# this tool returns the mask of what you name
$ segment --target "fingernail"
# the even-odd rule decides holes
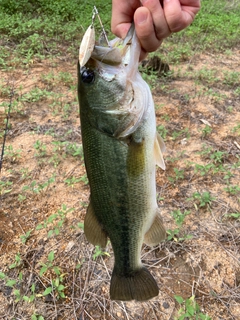
[[[148,17],[148,13],[143,11],[144,12],[138,13],[138,14],[136,18],[137,25],[138,23],[139,25],[145,23]]]

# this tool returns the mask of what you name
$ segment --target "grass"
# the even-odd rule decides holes
[[[109,30],[109,26],[111,7],[111,1],[104,2],[100,1],[89,2],[85,0],[80,2],[76,0],[72,1],[35,1],[18,1],[14,0],[10,2],[4,1],[0,1],[0,32],[3,43],[11,42],[13,44],[9,49],[5,48],[0,55],[0,62],[2,67],[6,68],[7,66],[21,63],[28,64],[32,62],[33,56],[41,60],[54,54],[56,56],[64,54],[58,46],[63,44],[68,47],[67,51],[76,53],[76,47],[78,47],[81,39],[84,32],[91,22],[93,4],[97,5],[100,12],[106,12],[109,14],[102,14],[101,17],[106,29]],[[14,52],[14,59],[9,62],[5,62],[11,57]],[[24,60],[20,62],[20,57],[24,57]]]
[[[200,53],[206,51],[206,50],[215,53],[222,52],[239,44],[239,32],[235,31],[239,29],[239,24],[240,4],[236,1],[219,1],[201,0],[201,11],[197,16],[193,24],[188,28],[178,33],[172,35],[163,45],[160,49],[161,54],[163,54],[168,63],[177,63],[181,61],[187,60],[197,52]],[[224,27],[228,24],[228,28]]]
[[[240,164],[238,141],[240,130],[238,101],[239,91],[239,59],[235,50],[239,45],[239,24],[240,6],[238,1],[218,1],[202,0],[202,8],[191,27],[166,39],[156,54],[169,63],[171,72],[164,78],[158,78],[156,72],[144,73],[143,77],[150,83],[156,104],[157,129],[166,143],[167,150],[164,156],[167,168],[165,172],[157,171],[158,202],[162,212],[167,231],[167,241],[155,248],[143,247],[143,260],[161,285],[161,292],[157,299],[141,304],[112,302],[109,298],[109,284],[113,263],[113,254],[110,243],[105,249],[88,245],[83,233],[83,221],[89,200],[89,187],[84,165],[76,93],[76,61],[81,37],[91,21],[93,3],[97,6],[106,29],[110,34],[111,1],[60,1],[0,0],[0,71],[2,76],[0,82],[0,123],[4,124],[10,93],[14,92],[0,187],[0,249],[3,254],[0,264],[0,316],[16,319],[23,317],[34,320],[61,319],[67,318],[78,319],[135,319],[139,318],[182,319],[199,319],[232,318],[236,313],[234,306],[239,300],[238,276],[239,268],[239,230],[240,212],[239,168]]]
[[[84,32],[91,22],[92,11],[93,5],[96,5],[100,13],[104,25],[108,33],[110,33],[111,1],[104,2],[100,0],[92,1],[80,1],[75,0],[71,1],[38,1],[18,0],[7,1],[1,0],[0,5],[0,32],[3,44],[9,42],[13,45],[9,47],[4,47],[0,55],[0,60],[1,66],[6,68],[9,64],[20,63],[20,57],[24,57],[23,63],[28,64],[35,56],[39,59],[43,59],[53,54],[56,56],[64,53],[59,49],[59,45],[64,44],[68,47],[67,51],[76,55],[76,49],[79,45],[80,40]],[[221,52],[234,46],[239,43],[239,35],[236,31],[239,26],[239,22],[240,6],[238,2],[218,1],[202,0],[201,14],[198,14],[192,26],[179,33],[173,35],[165,41],[159,52],[170,63],[175,63],[186,60],[193,56],[197,51],[199,53],[208,50],[212,52]],[[14,51],[14,60],[8,61],[12,55]],[[224,27],[228,24],[228,28]]]

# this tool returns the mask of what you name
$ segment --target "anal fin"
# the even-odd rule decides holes
[[[98,245],[103,248],[106,247],[107,241],[107,234],[103,229],[96,216],[92,205],[90,201],[89,207],[88,205],[87,211],[84,222],[84,232],[86,237],[88,241],[94,245]]]
[[[132,274],[127,276],[125,275],[118,275],[114,269],[113,271],[110,288],[110,296],[111,300],[131,301],[130,300],[144,301],[148,300],[158,295],[159,289],[156,282],[150,273],[146,268],[142,267],[142,268],[138,270]]]
[[[160,214],[159,209],[157,209],[157,213],[153,222],[150,228],[146,233],[144,237],[144,241],[147,245],[152,246],[153,246],[157,245],[166,238],[166,232],[165,227],[164,227],[162,218]]]

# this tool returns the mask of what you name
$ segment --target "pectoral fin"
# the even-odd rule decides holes
[[[165,145],[163,140],[159,134],[157,132],[156,135],[154,143],[154,154],[156,162],[157,165],[164,170],[165,170],[166,167],[165,164],[162,153],[163,152],[165,151]]]
[[[105,231],[104,231],[97,218],[93,209],[91,202],[90,203],[88,207],[84,222],[84,232],[86,237],[88,241],[94,245],[98,245],[103,248],[106,247],[107,241],[107,235]]]
[[[144,241],[147,245],[152,246],[157,245],[166,238],[166,232],[165,227],[164,227],[162,218],[160,215],[159,209],[157,209],[157,213],[151,227],[150,228],[147,232],[144,237]]]

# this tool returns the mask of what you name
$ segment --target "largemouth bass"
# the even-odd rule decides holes
[[[158,295],[159,290],[156,282],[148,270],[142,265],[140,255],[143,242],[149,245],[156,245],[165,238],[166,234],[156,201],[156,186],[155,177],[156,163],[164,170],[165,166],[162,154],[165,145],[156,131],[156,125],[154,105],[149,87],[138,71],[138,63],[141,48],[134,29],[133,24],[125,39],[115,39],[110,42],[110,46],[101,46],[96,42],[93,27],[89,27],[80,46],[80,57],[78,67],[78,94],[80,106],[80,114],[82,138],[85,164],[90,187],[90,201],[84,223],[84,231],[88,241],[95,245],[105,247],[109,238],[113,248],[115,260],[110,287],[110,298],[114,300],[134,300],[144,301]]]

